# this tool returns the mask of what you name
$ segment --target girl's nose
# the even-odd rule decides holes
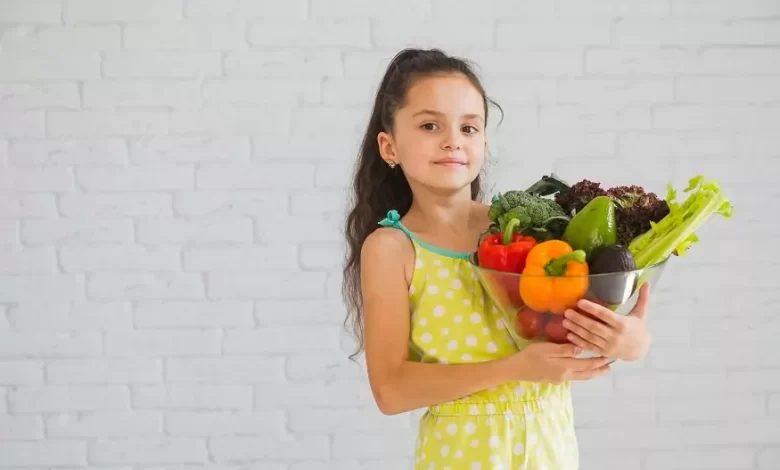
[[[462,146],[461,139],[462,138],[459,132],[451,132],[443,142],[442,147],[445,150],[451,151],[456,150],[460,150]]]

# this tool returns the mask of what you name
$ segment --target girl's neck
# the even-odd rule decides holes
[[[473,215],[474,202],[470,199],[470,192],[462,192],[456,196],[450,195],[445,196],[430,193],[416,194],[409,211],[416,218],[420,218],[433,226],[441,228],[449,232],[462,232],[471,230],[475,223]]]

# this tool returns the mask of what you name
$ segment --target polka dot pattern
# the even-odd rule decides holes
[[[418,440],[415,469],[428,469],[432,463],[435,469],[479,468],[487,470],[504,469],[509,470],[520,469],[575,470],[579,468],[579,451],[570,412],[562,418],[560,413],[542,412],[541,403],[537,402],[506,404],[500,409],[490,408],[487,403],[474,404],[469,407],[476,407],[476,413],[432,413],[423,415]],[[565,408],[564,401],[559,404]]]
[[[522,382],[508,382],[451,402],[430,407],[430,411],[421,417],[415,455],[415,469],[540,470],[574,470],[578,468],[579,455],[572,416],[568,383],[559,385]],[[410,349],[417,352],[424,361],[445,364],[477,363],[498,359],[517,352],[500,314],[482,288],[468,260],[438,253],[414,241],[416,248],[415,270],[409,290],[411,332]]]

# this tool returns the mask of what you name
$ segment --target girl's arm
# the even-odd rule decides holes
[[[379,229],[370,235],[364,244],[361,255],[361,273],[363,302],[365,351],[369,382],[376,402],[382,413],[391,415],[454,400],[514,379],[518,371],[513,372],[510,361],[500,360],[469,364],[428,364],[408,361],[410,322],[407,281],[404,266],[414,262],[414,251],[405,235],[392,229]]]

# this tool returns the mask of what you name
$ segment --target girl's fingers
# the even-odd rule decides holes
[[[573,310],[567,310],[565,313],[565,318],[563,322],[563,326],[568,329],[575,332],[587,340],[595,342],[596,336],[606,342],[607,338],[612,336],[612,332],[608,326],[588,318],[584,315]]]
[[[631,314],[639,318],[644,318],[646,314],[647,306],[649,299],[649,292],[650,286],[649,282],[645,282],[640,289],[640,290],[637,302],[635,306],[632,310]]]
[[[601,368],[611,363],[612,359],[602,356],[597,357],[583,358],[570,358],[564,359],[566,367],[572,371],[584,371]]]
[[[580,347],[585,350],[595,353],[600,354],[603,352],[602,348],[595,344],[586,340],[574,333],[571,333],[566,336],[568,340],[575,345]]]
[[[571,374],[571,380],[587,380],[604,374],[610,371],[611,368],[609,364],[599,367],[599,368],[581,371],[573,371]]]
[[[577,307],[599,319],[608,325],[614,328],[618,327],[622,323],[622,318],[609,309],[586,299],[583,299],[578,302]]]

